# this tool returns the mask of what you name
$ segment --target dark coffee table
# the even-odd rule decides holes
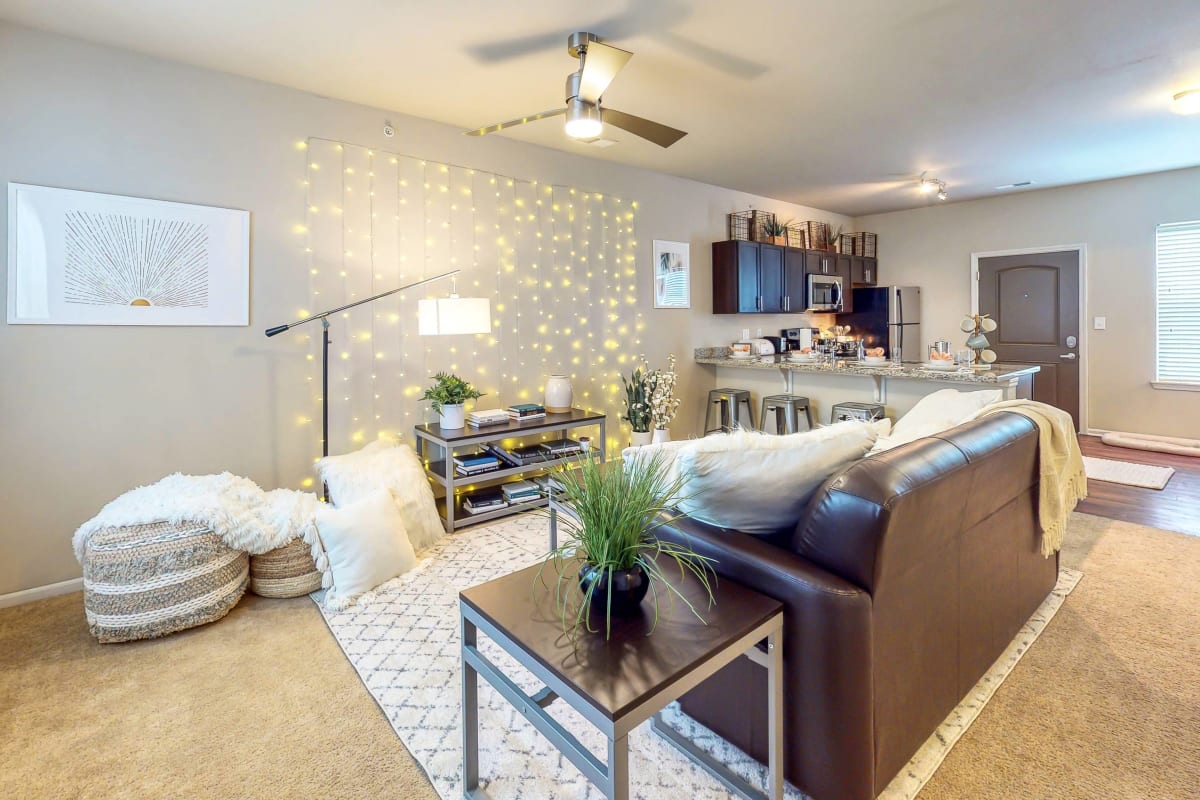
[[[679,600],[669,615],[664,611],[652,633],[653,609],[648,598],[639,617],[613,620],[611,640],[604,639],[603,618],[592,618],[600,633],[581,633],[574,643],[565,635],[554,597],[555,572],[548,566],[535,588],[538,565],[461,592],[463,755],[464,798],[488,797],[478,784],[478,676],[482,676],[612,800],[627,800],[629,793],[627,734],[649,718],[655,730],[740,796],[779,800],[783,795],[782,750],[782,603],[728,580],[713,586],[717,604],[708,609],[703,587],[693,577],[676,584],[707,621],[703,624]],[[766,793],[756,789],[663,722],[661,710],[743,653],[767,669],[769,714],[769,779]],[[608,763],[603,763],[544,710],[559,697],[605,734],[608,740]],[[477,649],[477,634],[480,630],[545,684],[542,690],[530,696]],[[678,568],[663,570],[678,582]],[[571,590],[578,599],[577,585],[572,582]],[[766,639],[766,650],[757,646]]]

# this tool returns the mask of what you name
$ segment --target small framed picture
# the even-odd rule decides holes
[[[654,308],[690,308],[690,260],[689,243],[660,240],[654,240],[653,245],[654,268],[653,273]]]

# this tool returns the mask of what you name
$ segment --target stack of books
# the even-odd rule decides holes
[[[453,458],[456,474],[463,476],[470,476],[498,470],[501,466],[500,460],[494,455],[490,453],[461,454]]]
[[[476,491],[463,497],[461,505],[464,512],[472,514],[476,514],[503,508],[508,505],[503,492],[495,487]]]
[[[550,454],[542,448],[540,444],[538,445],[530,445],[516,448],[508,452],[510,456],[521,466],[552,460]]]
[[[548,494],[552,492],[558,493],[562,491],[564,487],[562,482],[550,475],[540,475],[532,478],[531,480],[543,494]]]
[[[537,446],[551,458],[561,458],[582,453],[582,445],[576,441],[569,438],[543,442]]]
[[[547,415],[545,409],[541,404],[533,403],[523,403],[509,406],[506,411],[510,420],[524,421],[543,418]]]
[[[479,427],[500,424],[507,424],[511,419],[508,412],[503,409],[489,409],[482,411],[473,411],[468,416],[468,424],[473,427]]]
[[[501,485],[501,491],[506,502],[511,505],[521,503],[530,502],[541,498],[541,492],[536,484],[527,480],[523,480]]]

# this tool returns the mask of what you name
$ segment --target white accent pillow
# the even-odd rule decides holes
[[[781,436],[741,431],[694,440],[677,452],[678,470],[688,478],[684,490],[687,496],[679,505],[679,509],[690,517],[718,526],[753,534],[769,534],[795,526],[812,495],[823,482],[866,454],[888,422],[884,420],[879,423],[849,421],[795,434]]]
[[[425,471],[413,448],[389,439],[378,439],[359,450],[347,454],[327,457],[317,461],[317,475],[329,488],[330,498],[336,507],[340,507],[356,502],[382,488],[390,490],[414,549],[419,552],[436,543],[445,533]]]
[[[954,389],[943,389],[923,397],[911,410],[896,422],[890,435],[881,436],[872,449],[871,455],[912,441],[942,432],[972,419],[979,410],[1001,400],[1003,395],[1002,390],[959,391]]]
[[[381,488],[356,502],[336,508],[324,504],[317,510],[315,519],[322,551],[316,563],[323,573],[323,585],[326,589],[325,604],[334,609],[343,608],[352,603],[356,597],[411,569],[416,562],[416,557],[399,512],[389,491]]]

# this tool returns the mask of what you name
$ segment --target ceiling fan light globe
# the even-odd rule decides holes
[[[1200,113],[1200,89],[1191,89],[1177,93],[1173,96],[1171,108],[1175,113],[1183,115],[1190,115]]]
[[[588,139],[597,137],[603,132],[603,127],[599,120],[583,119],[578,119],[574,120],[568,120],[565,124],[565,129],[568,136],[578,139]]]
[[[568,102],[566,115],[565,130],[568,136],[578,139],[587,139],[599,137],[603,130],[599,108],[595,105],[577,99],[573,99]]]

